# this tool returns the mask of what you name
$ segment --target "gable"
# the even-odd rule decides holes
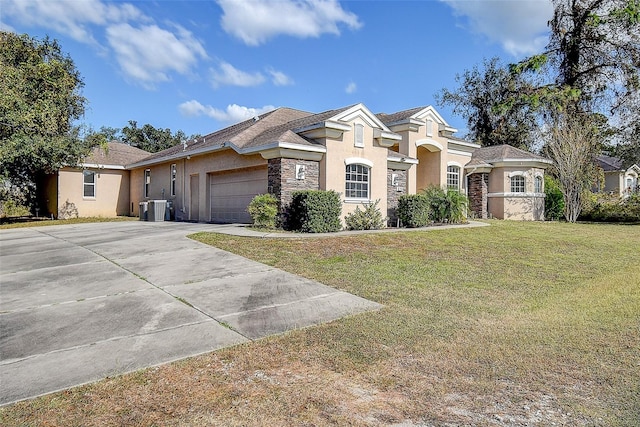
[[[374,114],[363,104],[361,103],[343,111],[329,119],[330,121],[343,122],[351,122],[360,119],[372,128],[377,128],[387,132],[391,132],[389,128]]]

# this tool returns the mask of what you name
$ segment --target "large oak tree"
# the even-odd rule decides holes
[[[83,81],[72,59],[63,52],[58,42],[47,38],[39,40],[30,36],[1,31],[0,36],[0,179],[5,189],[7,183],[24,189],[30,187],[39,173],[53,172],[65,165],[75,165],[91,148],[95,140],[84,140],[79,137],[79,128],[73,125],[75,121],[83,116],[86,100],[81,93]]]

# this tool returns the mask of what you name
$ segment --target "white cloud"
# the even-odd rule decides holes
[[[187,74],[197,62],[199,58],[207,58],[204,47],[192,34],[181,26],[168,24],[162,29],[132,4],[97,0],[2,0],[2,14],[26,26],[40,27],[53,30],[81,42],[93,45],[103,53],[107,51],[95,38],[104,35],[123,73],[129,80],[137,82],[148,88],[152,88],[155,83],[169,80],[172,72]]]
[[[47,28],[69,36],[78,41],[88,43],[96,43],[91,27],[93,25],[104,26],[110,23],[133,20],[144,21],[148,20],[139,9],[130,4],[104,3],[99,0],[65,1],[59,0],[2,0],[3,14],[25,25]]]
[[[178,26],[175,27],[175,33],[161,28],[155,25],[144,25],[136,28],[127,23],[107,26],[106,33],[109,44],[115,52],[119,64],[126,75],[140,82],[147,87],[153,87],[153,83],[170,80],[169,72],[173,71],[186,75],[199,58],[206,58],[206,53],[204,48],[198,40],[194,38],[190,32]]]
[[[340,25],[344,25],[351,29],[358,29],[362,25],[356,15],[343,9],[337,0],[261,0],[249,1],[227,0],[217,0],[223,11],[221,22],[222,28],[228,33],[240,39],[248,45],[256,46],[264,43],[269,39],[281,34],[304,38],[309,37],[318,37],[325,33],[340,35]]]
[[[495,1],[441,0],[450,6],[458,16],[465,16],[468,20],[468,26],[471,31],[485,35],[491,41],[501,44],[504,50],[516,57],[533,54],[541,51],[548,41],[547,30],[547,23],[553,15],[553,6],[550,0],[505,0]]]
[[[293,85],[294,83],[293,79],[288,76],[282,72],[271,69],[268,69],[267,72],[271,75],[272,81],[272,83],[276,86],[286,86]]]
[[[261,84],[265,81],[265,77],[260,72],[250,73],[240,70],[228,63],[222,61],[218,69],[211,69],[214,88],[225,85],[247,87],[256,86]]]
[[[209,105],[206,106],[195,100],[190,100],[179,105],[178,108],[181,114],[185,116],[192,117],[207,116],[221,122],[231,123],[235,123],[243,121],[273,110],[277,107],[269,105],[258,108],[253,108],[231,104],[227,106],[224,110],[217,109]]]
[[[352,94],[356,92],[357,90],[357,86],[355,82],[351,82],[346,86],[345,91],[348,94]]]

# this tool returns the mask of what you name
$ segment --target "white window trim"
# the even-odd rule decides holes
[[[510,180],[509,184],[510,192],[508,193],[515,194],[526,194],[527,186],[527,182],[526,175],[523,173],[510,173],[509,176]],[[523,180],[523,190],[525,191],[519,192],[514,192],[513,189],[513,178],[515,178],[516,177],[521,177]]]
[[[145,198],[149,197],[150,184],[151,180],[151,171],[150,169],[146,169],[144,170],[143,181],[143,193]],[[148,181],[147,183],[147,179],[148,177]]]
[[[511,178],[515,176],[523,176],[526,180],[527,173],[523,171],[514,171],[509,173],[508,172],[508,177]]]
[[[345,159],[345,174],[346,172],[346,166],[353,165],[360,165],[368,167],[368,171],[367,178],[368,176],[367,187],[367,191],[368,197],[350,197],[346,196],[346,186],[347,182],[346,179],[344,185],[345,193],[345,203],[356,203],[371,202],[371,179],[373,163],[365,159],[359,159],[362,160],[366,160],[368,163],[358,162],[351,162],[347,163],[347,160],[354,159],[356,158],[351,158],[349,159]]]
[[[534,176],[534,192],[537,193],[544,193],[544,178],[542,174],[538,173],[537,172]],[[536,184],[538,179],[540,179],[541,184],[540,191],[536,191]]]
[[[96,199],[97,189],[97,172],[95,171],[87,170],[83,170],[83,184],[82,191],[83,199],[87,199],[89,200]],[[85,186],[86,186],[89,185],[93,187],[93,195],[91,196],[86,196],[85,193]],[[86,183],[84,179],[85,177],[85,173],[91,173],[93,176],[93,183]]]
[[[170,195],[173,197],[177,196],[176,195],[177,181],[177,166],[175,163],[170,165]]]
[[[462,167],[459,163],[455,162],[448,162],[447,164],[446,179],[446,185],[447,189],[454,189],[459,191],[461,190],[462,182]],[[457,186],[455,187],[449,186],[449,167],[453,167],[457,168]]]
[[[360,164],[368,166],[369,168],[373,168],[374,164],[371,160],[363,158],[357,157],[351,157],[349,158],[345,158],[344,163],[345,161],[345,166],[347,165],[356,164]]]

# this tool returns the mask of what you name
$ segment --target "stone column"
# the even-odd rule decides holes
[[[405,171],[388,169],[387,178],[387,211],[388,225],[391,227],[396,227],[398,218],[397,213],[398,200],[401,195],[407,194],[407,179],[408,171]]]
[[[468,196],[471,210],[475,217],[481,219],[488,219],[488,183],[489,177],[488,173],[474,173],[469,176],[468,191]]]

